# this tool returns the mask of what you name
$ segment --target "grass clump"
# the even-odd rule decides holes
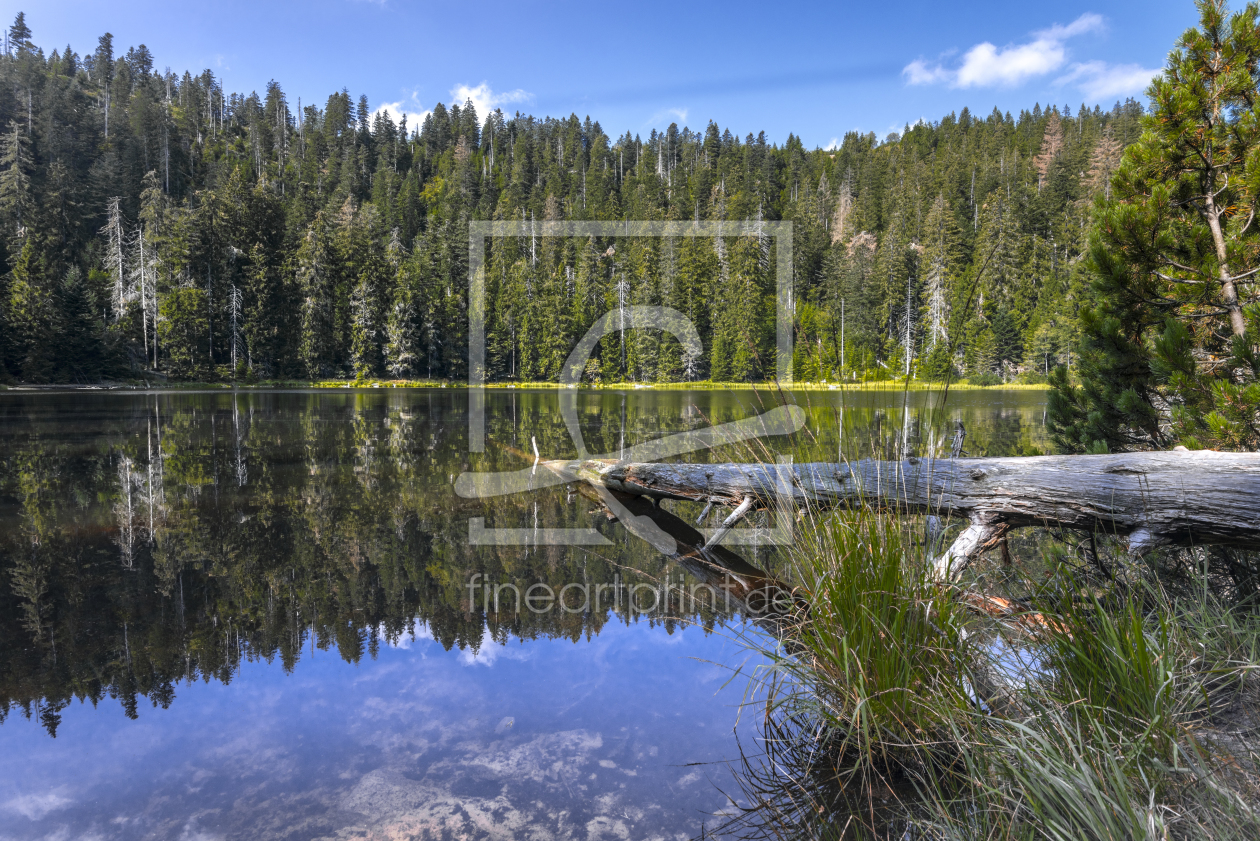
[[[1111,728],[1156,756],[1171,760],[1170,748],[1200,701],[1195,671],[1181,659],[1171,615],[1167,610],[1145,611],[1138,597],[1131,595],[1109,609],[1099,599],[1066,600],[1059,605],[1058,620],[1045,634],[1046,691],[1077,717],[1089,719],[1088,724]]]
[[[904,562],[916,550],[906,528],[893,519],[865,510],[852,516],[827,517],[795,552],[795,572],[811,610],[799,624],[794,656],[780,661],[781,674],[791,677],[790,685],[816,695],[818,721],[838,735],[833,747],[848,757],[852,771],[886,771],[922,762],[921,752],[939,745],[944,727],[958,708],[967,706],[969,688],[961,655],[965,648],[957,607],[928,576],[928,565]],[[811,706],[794,696],[792,704]]]
[[[744,758],[742,779],[749,804],[723,830],[752,837],[841,837],[858,826],[882,820],[898,822],[898,809],[926,769],[956,766],[961,756],[957,732],[973,702],[963,612],[946,588],[932,580],[923,552],[904,523],[871,510],[819,517],[789,552],[790,571],[808,608],[783,622],[778,649],[767,650],[764,636],[748,638],[772,664],[753,685],[763,714],[760,758]],[[856,824],[851,813],[869,812]]]
[[[1221,601],[1206,590],[1170,595],[1155,574],[1116,557],[1101,569],[1127,567],[1127,578],[1100,582],[1098,569],[1057,567],[1057,579],[1030,589],[1025,603],[1044,620],[1033,625],[1001,625],[965,612],[957,589],[930,580],[926,553],[904,519],[870,510],[817,517],[791,554],[792,571],[810,605],[783,634],[762,691],[761,755],[745,757],[740,774],[747,803],[726,829],[748,837],[824,837],[1120,839],[1260,838],[1260,617],[1246,604]],[[1024,668],[1012,674],[1010,651],[1019,651]]]

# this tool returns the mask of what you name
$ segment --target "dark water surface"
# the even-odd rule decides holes
[[[730,675],[750,658],[732,637],[750,628],[732,611],[699,609],[674,592],[660,599],[660,582],[685,580],[657,553],[559,487],[485,500],[460,499],[452,488],[462,471],[515,471],[530,465],[534,440],[544,458],[574,456],[554,391],[491,390],[487,398],[485,453],[469,454],[466,392],[441,390],[0,393],[0,839],[65,838],[688,838],[713,825],[733,786],[727,761],[739,756],[734,729],[747,680]],[[989,390],[937,396],[890,391],[801,393],[792,397],[808,409],[809,433],[684,457],[696,461],[760,458],[832,459],[842,446],[845,456],[939,449],[961,417],[972,454],[1009,455],[1045,451],[1044,393]],[[579,393],[579,417],[589,451],[612,453],[667,433],[752,417],[774,400],[751,392],[636,391]],[[467,588],[472,575],[519,586],[651,582],[659,593],[640,612],[621,601],[568,611],[484,610]],[[596,528],[607,546],[546,546],[536,537],[551,528]],[[512,530],[523,545],[469,546],[471,518]],[[772,546],[739,547],[752,562],[774,567]],[[738,731],[745,744],[756,742],[754,715]]]

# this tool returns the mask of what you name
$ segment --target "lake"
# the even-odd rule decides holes
[[[453,490],[460,473],[529,469],[535,445],[543,458],[573,457],[578,451],[560,416],[560,392],[494,389],[485,396],[485,452],[469,453],[468,393],[454,388],[310,391],[0,391],[0,837],[129,839],[690,838],[712,828],[737,792],[729,764],[756,747],[758,715],[739,716],[753,660],[739,637],[761,633],[735,609],[685,599],[687,575],[565,487],[542,487],[487,499],[463,499]],[[956,418],[965,422],[971,455],[1018,455],[1048,451],[1044,391],[982,390],[939,395],[889,389],[839,392],[585,391],[573,395],[585,448],[612,456],[662,435],[752,418],[786,398],[805,406],[809,425],[799,433],[681,455],[695,461],[770,459],[785,454],[816,460],[945,448]],[[497,609],[474,581],[516,586],[640,587],[623,597],[525,610],[508,589]],[[764,519],[753,522],[738,552],[767,569],[779,562]],[[584,545],[548,545],[557,529],[592,532]],[[674,510],[691,521],[701,512],[688,502]]]

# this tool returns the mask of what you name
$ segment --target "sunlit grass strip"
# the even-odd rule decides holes
[[[620,382],[579,385],[577,390],[746,391],[761,391],[782,389],[786,391],[905,391],[939,391],[943,384],[919,381],[871,380],[873,381],[844,383],[798,382],[781,386],[773,382],[716,382],[706,381],[684,382]],[[258,387],[275,386],[293,386],[335,388],[368,387],[417,387],[421,388],[444,387],[467,388],[467,383],[460,381],[433,380],[323,380],[310,382],[292,381],[258,383]],[[973,385],[964,381],[951,384],[951,390],[973,390],[996,391],[1007,390],[1046,391],[1050,387],[1043,384],[1010,384],[989,386]],[[483,387],[489,389],[554,389],[573,388],[558,383],[528,381],[524,382],[486,382]]]
[[[129,380],[92,386],[7,386],[0,383],[0,389],[29,390],[76,389],[99,387],[153,389],[271,389],[282,388],[323,389],[382,388],[469,388],[465,381],[434,379],[324,379],[320,380],[261,380],[256,382],[236,381],[153,381]],[[641,390],[666,391],[840,391],[932,392],[941,390],[943,384],[917,380],[908,382],[892,379],[839,383],[813,382],[795,382],[781,385],[771,381],[751,382],[627,382],[583,384],[576,388],[583,391],[618,391]],[[987,386],[960,381],[949,384],[952,391],[1046,391],[1050,386],[1043,384],[1012,383]],[[487,382],[481,386],[487,389],[557,390],[574,387],[552,382],[505,382]]]

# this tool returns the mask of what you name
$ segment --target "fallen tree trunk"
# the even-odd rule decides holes
[[[1092,456],[1049,456],[1022,458],[915,459],[791,465],[630,463],[609,461],[547,462],[547,468],[620,493],[657,499],[691,500],[736,508],[811,507],[868,504],[904,512],[966,518],[970,524],[934,564],[940,579],[955,579],[970,558],[995,545],[1011,527],[1046,526],[1128,537],[1129,551],[1136,556],[1165,545],[1219,545],[1260,549],[1260,454],[1176,451]]]
[[[780,638],[791,647],[801,622],[810,614],[810,604],[804,593],[756,567],[734,552],[705,538],[694,526],[652,502],[649,496],[621,493],[595,483],[581,483],[578,488],[581,494],[599,503],[607,516],[620,522],[629,532],[650,543],[659,544],[662,532],[671,539],[660,546],[664,553],[708,587],[716,600],[724,601],[728,609],[736,602],[752,621]],[[1029,609],[1018,602],[969,590],[958,590],[959,600],[973,612],[998,620],[1011,631],[1037,636],[1047,630],[1063,627],[1055,619]]]

